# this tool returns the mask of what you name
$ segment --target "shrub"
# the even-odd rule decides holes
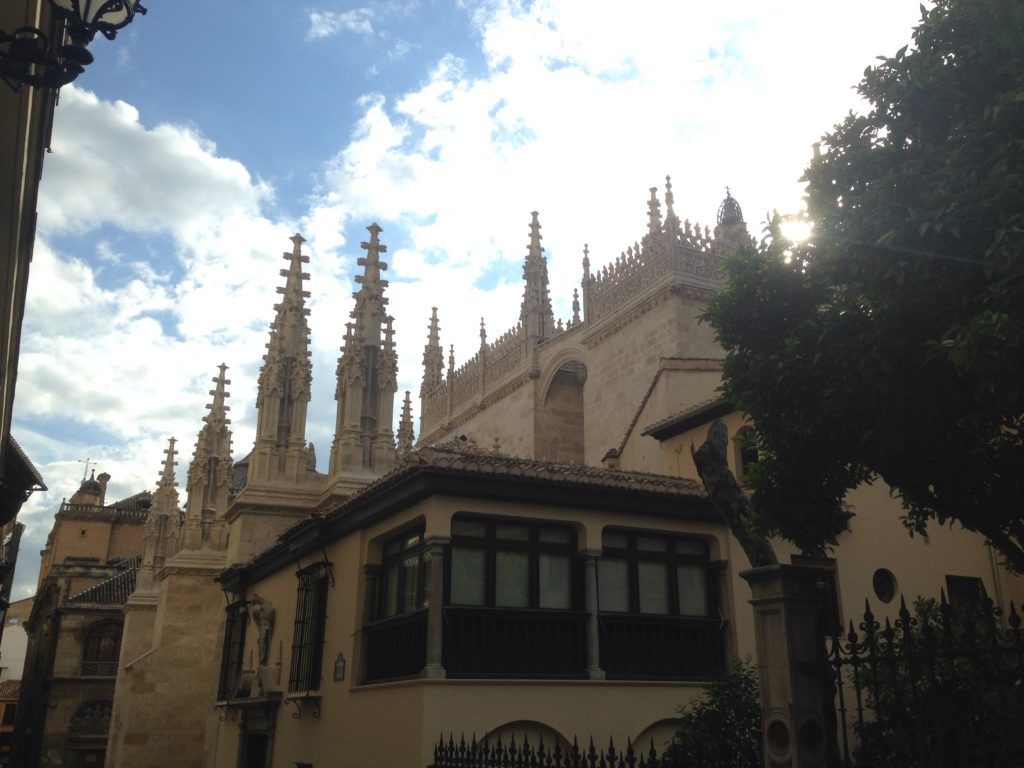
[[[676,766],[690,768],[761,768],[764,763],[762,741],[762,728],[758,678],[755,665],[748,659],[738,662],[733,671],[710,684],[706,691],[688,705],[680,708],[681,718],[680,728],[665,753],[663,760],[664,768]]]

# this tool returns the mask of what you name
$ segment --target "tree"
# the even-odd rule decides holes
[[[850,114],[827,135],[806,172],[808,212],[816,234],[805,244],[787,242],[775,219],[760,245],[741,250],[729,259],[727,285],[712,299],[706,314],[726,352],[724,390],[754,420],[760,461],[752,476],[751,518],[767,533],[779,533],[807,551],[822,551],[848,523],[842,500],[851,488],[880,476],[903,502],[907,527],[922,533],[928,522],[958,523],[985,536],[1017,571],[1024,570],[1024,131],[1024,5],[1018,0],[941,0],[924,9],[911,43],[867,70],[857,89],[871,107],[864,115]]]

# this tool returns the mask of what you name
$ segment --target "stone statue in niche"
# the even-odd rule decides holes
[[[273,630],[275,611],[272,605],[266,599],[254,594],[248,602],[248,608],[250,619],[257,631],[257,644],[258,666],[265,666],[268,662],[271,635]]]

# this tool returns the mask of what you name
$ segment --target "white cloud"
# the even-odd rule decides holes
[[[307,34],[307,39],[312,40],[332,37],[342,32],[349,32],[362,35],[372,35],[374,31],[372,21],[376,16],[371,8],[359,8],[347,11],[309,11],[309,28]]]
[[[800,206],[800,175],[814,140],[856,103],[851,87],[876,54],[897,50],[917,17],[917,0],[869,0],[857,6],[794,0],[772,6],[741,0],[719,5],[682,3],[548,0],[533,3],[504,1],[470,4],[486,69],[480,73],[453,55],[440,59],[415,88],[400,94],[367,94],[358,104],[361,115],[347,143],[326,161],[301,225],[308,240],[314,387],[307,431],[325,465],[334,424],[333,372],[349,311],[359,247],[345,238],[349,227],[380,221],[389,245],[390,310],[396,317],[401,389],[417,391],[430,308],[438,305],[444,345],[455,344],[458,364],[477,351],[481,315],[492,340],[517,321],[531,210],[539,210],[557,314],[567,318],[585,241],[595,266],[609,261],[645,231],[648,189],[672,173],[678,213],[709,225],[729,183],[755,233],[766,210]],[[289,235],[300,226],[269,214],[275,191],[240,162],[220,155],[214,142],[190,125],[147,125],[134,107],[69,86],[63,89],[39,204],[39,230],[22,350],[15,431],[53,490],[30,499],[23,518],[31,526],[22,555],[38,550],[60,497],[72,493],[82,474],[76,459],[91,456],[113,475],[111,498],[153,488],[167,436],[181,439],[181,481],[217,363],[230,365],[235,456],[248,452],[253,438],[255,384]],[[382,20],[413,12],[407,4],[386,3],[344,12],[312,11],[308,36],[318,40],[343,33],[385,36]],[[175,255],[172,263],[160,262],[98,231],[104,228],[167,239]],[[31,556],[19,566],[19,590],[35,578]],[[53,423],[67,425],[58,440]]]
[[[796,210],[801,204],[800,174],[811,153],[811,144],[857,102],[851,87],[877,53],[896,49],[909,36],[918,3],[876,0],[856,8],[805,1],[783,3],[766,13],[763,3],[741,0],[721,6],[638,1],[625,10],[619,3],[542,0],[532,3],[506,1],[477,3],[471,8],[489,69],[473,76],[458,58],[443,58],[418,89],[391,97],[368,96],[350,142],[324,167],[323,189],[310,217],[330,231],[331,210],[356,221],[384,218],[408,234],[412,248],[395,256],[391,277],[413,282],[391,284],[391,307],[398,318],[401,388],[417,389],[425,323],[432,303],[440,307],[445,345],[454,340],[459,363],[476,351],[480,314],[484,315],[492,338],[517,320],[520,289],[517,265],[525,254],[530,210],[540,210],[557,312],[567,318],[573,289],[580,282],[582,245],[589,241],[593,263],[606,263],[644,233],[648,186],[663,187],[665,173],[672,174],[677,212],[710,226],[726,185],[732,185],[754,234],[769,209]],[[495,292],[476,287],[482,276],[495,269],[513,279]]]

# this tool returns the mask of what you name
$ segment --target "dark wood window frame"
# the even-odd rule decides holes
[[[585,677],[585,631],[587,616],[582,607],[582,563],[578,555],[576,530],[569,524],[539,520],[460,513],[454,517],[446,563],[443,663],[449,678],[568,679]],[[462,601],[452,599],[460,548],[477,554],[463,561]],[[547,590],[541,586],[547,578]]]
[[[610,680],[711,680],[724,671],[727,626],[717,609],[717,573],[711,561],[708,542],[699,536],[609,526],[604,532],[602,557],[598,561],[598,588],[600,665]],[[680,597],[680,582],[686,583],[685,568],[697,565],[703,577],[703,599],[700,612],[684,610]],[[602,597],[602,581],[608,588],[618,583],[617,601],[609,593]],[[655,601],[662,609],[643,610],[641,593],[645,594],[649,609]],[[609,603],[624,603],[623,607],[610,608]],[[645,563],[661,567],[641,569]],[[613,572],[608,565],[619,561]]]
[[[445,564],[445,605],[453,607],[485,607],[498,609],[549,610],[580,610],[582,606],[582,567],[577,548],[577,534],[571,525],[540,520],[499,517],[460,513],[453,518],[451,539]],[[456,558],[455,551],[460,547],[484,552],[484,581],[482,602],[456,603],[452,600],[452,569]],[[497,573],[499,554],[503,552],[527,553],[528,559],[528,575],[527,604],[523,606],[504,606],[497,603]],[[566,556],[569,562],[569,605],[564,607],[543,606],[541,596],[541,558],[543,554]],[[502,527],[525,529],[526,539],[503,538],[499,533]],[[483,525],[484,535],[468,535],[459,531],[460,523]],[[541,531],[565,532],[565,542],[541,541]]]
[[[328,590],[330,582],[330,563],[321,560],[297,572],[298,584],[288,691],[292,693],[314,692],[320,689],[322,666]]]
[[[249,617],[246,601],[240,600],[230,604],[226,608],[226,619],[218,691],[218,701],[225,701],[233,697],[238,683],[244,660],[243,656],[246,632],[249,621]]]
[[[716,574],[711,565],[707,541],[699,537],[623,528],[606,528],[603,534],[602,558],[598,562],[599,571],[603,563],[615,560],[626,560],[626,570],[628,607],[624,610],[611,610],[604,605],[599,594],[599,612],[604,613],[705,617],[711,616],[715,613],[716,595]],[[641,610],[640,584],[641,580],[640,568],[642,563],[665,563],[667,607],[667,612],[653,612]],[[697,613],[682,613],[677,574],[678,566],[700,565],[704,572],[704,611]],[[643,548],[638,543],[644,539],[664,542],[665,548],[662,552]],[[612,536],[625,537],[626,546],[610,546],[606,544]],[[685,548],[699,546],[702,551],[701,555],[687,552]]]
[[[382,620],[424,610],[428,607],[430,591],[430,556],[424,540],[425,528],[419,526],[388,538],[384,543],[375,619]]]

